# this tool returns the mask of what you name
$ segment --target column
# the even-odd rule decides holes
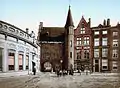
[[[93,72],[95,72],[95,57],[93,60]]]
[[[19,54],[18,53],[18,46],[17,46],[15,54],[15,71],[18,71],[19,70],[18,61]]]
[[[29,56],[28,63],[28,74],[32,72],[32,54],[33,53],[29,52]]]
[[[25,48],[23,56],[23,70],[26,70],[26,48]]]
[[[2,61],[3,65],[2,63],[3,72],[9,71],[8,70],[8,53],[6,45],[6,41],[5,42],[3,51],[2,49],[3,55]]]
[[[101,72],[102,67],[101,62],[101,58],[99,58],[99,72]]]

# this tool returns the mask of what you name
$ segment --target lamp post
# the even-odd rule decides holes
[[[61,69],[62,71],[62,66],[63,60],[60,60],[61,65]]]

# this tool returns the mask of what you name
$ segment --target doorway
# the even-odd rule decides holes
[[[32,70],[33,70],[35,66],[35,62],[32,61]]]
[[[95,60],[95,72],[99,72],[99,60],[97,60],[99,59]]]

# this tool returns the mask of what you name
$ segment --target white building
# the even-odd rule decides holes
[[[29,73],[32,72],[33,67],[35,66],[37,71],[39,71],[40,61],[39,57],[40,55],[39,51],[40,51],[39,47],[36,42],[37,42],[34,36],[32,36],[34,32],[33,33],[33,30],[31,34],[28,34],[28,29],[25,30],[27,31],[24,31],[19,28],[15,27],[15,26],[5,22],[1,21],[0,22],[0,72],[18,71],[23,70],[28,70]]]

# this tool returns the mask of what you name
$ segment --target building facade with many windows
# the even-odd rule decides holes
[[[75,47],[74,51],[75,49],[74,53],[75,53],[74,59],[75,69],[80,69],[82,70],[86,68],[87,66],[88,68],[91,67],[92,57],[92,41],[91,43],[92,39],[92,30],[90,28],[90,18],[88,23],[87,21],[86,23],[86,21],[82,15],[82,18],[79,23],[77,27],[74,31],[74,39],[75,43],[74,41],[75,44],[74,49]]]
[[[107,23],[105,23],[106,21],[104,21],[103,25],[100,24],[98,27],[93,27],[91,28],[93,33],[93,43],[94,41],[93,45],[94,43],[93,48],[94,52],[93,57],[93,71],[96,72],[106,72],[104,71],[114,72],[118,71],[119,59],[119,53],[120,55],[119,47],[120,49],[119,44],[120,35],[119,37],[120,27],[118,23],[116,26],[111,26],[110,23],[110,19],[108,19],[107,18]]]
[[[21,71],[28,70],[28,74],[30,71],[31,73],[33,68],[35,65],[38,72],[39,68],[39,63],[40,65],[39,58],[39,54],[40,54],[39,52],[40,50],[36,42],[35,35],[33,31],[32,30],[31,34],[28,33],[28,29],[25,30],[27,31],[24,31],[21,29],[3,21],[0,21],[0,72],[18,71]]]
[[[51,68],[55,69],[56,65],[58,65],[63,69],[69,69],[70,66],[68,65],[72,64],[74,69],[75,70],[79,69],[83,70],[88,69],[93,71],[94,72],[116,72],[120,66],[120,42],[120,24],[118,24],[115,26],[111,26],[110,23],[110,19],[105,20],[104,19],[103,24],[99,24],[99,25],[95,27],[91,27],[91,19],[89,18],[88,22],[85,20],[83,16],[82,17],[77,27],[74,30],[73,27],[74,27],[72,18],[70,8],[69,9],[65,27],[43,27],[43,23],[41,22],[40,21],[38,36],[39,45],[41,48],[41,58],[40,56],[41,64],[41,70],[43,71],[48,68],[53,69]],[[47,62],[47,66],[46,64]]]

